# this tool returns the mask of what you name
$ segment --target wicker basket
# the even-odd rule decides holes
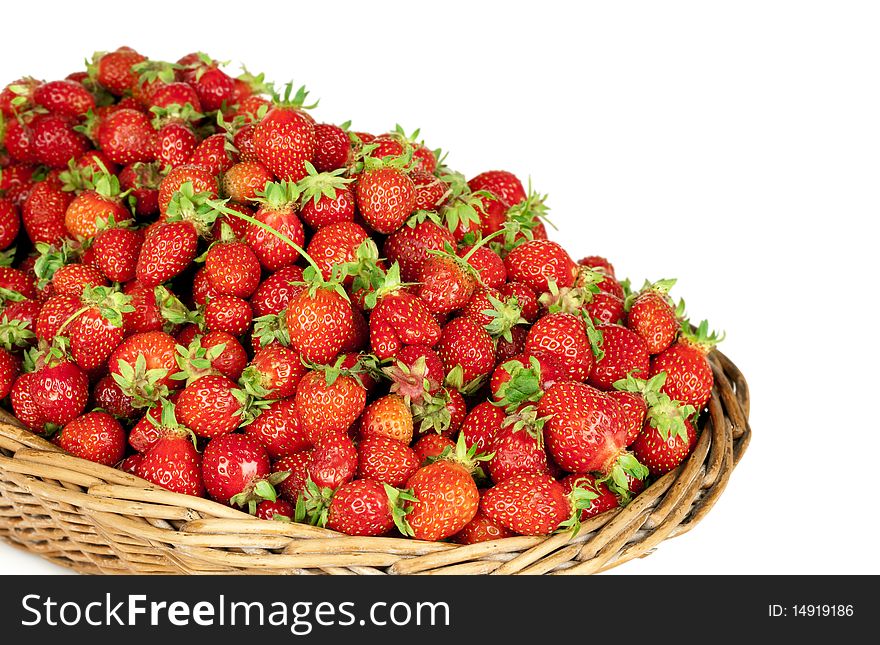
[[[696,448],[685,464],[657,480],[626,508],[610,511],[584,522],[574,540],[569,532],[548,537],[516,537],[466,546],[390,538],[355,538],[312,526],[257,520],[242,512],[214,502],[164,491],[124,472],[71,456],[21,428],[14,419],[0,409],[0,535],[7,541],[81,573],[159,574],[258,573],[317,574],[493,574],[595,573],[650,553],[662,540],[687,532],[709,511],[723,491],[750,438],[748,387],[741,373],[731,361],[717,351],[710,355],[716,383]]]

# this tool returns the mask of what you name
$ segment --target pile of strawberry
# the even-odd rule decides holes
[[[445,166],[443,157],[400,129],[378,136],[313,119],[305,90],[278,93],[259,75],[230,76],[205,54],[189,54],[172,65],[125,48],[96,55],[87,70],[50,83],[22,77],[0,92],[0,248],[6,249],[0,269],[0,397],[21,423],[76,456],[123,469],[168,490],[238,506],[264,519],[313,522],[351,535],[400,535],[465,543],[516,535],[546,535],[630,501],[650,480],[677,467],[691,452],[714,379],[706,354],[718,340],[704,322],[693,328],[667,294],[674,280],[655,281],[634,292],[607,260],[594,255],[575,262],[559,244],[546,240],[544,196],[528,191],[510,171],[488,171],[469,179]]]

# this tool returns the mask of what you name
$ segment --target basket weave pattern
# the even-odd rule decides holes
[[[51,444],[21,428],[15,419],[0,409],[0,538],[80,573],[151,574],[272,573],[301,574],[582,574],[598,572],[650,553],[662,540],[686,533],[706,515],[725,488],[750,439],[748,386],[738,368],[717,350],[709,356],[716,382],[695,451],[680,467],[658,479],[626,508],[613,510],[585,521],[574,539],[569,532],[545,537],[515,537],[466,546],[382,537],[371,538],[349,537],[329,530],[303,525],[259,520],[222,504],[162,490],[135,476],[68,455]]]

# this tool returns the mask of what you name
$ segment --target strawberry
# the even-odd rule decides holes
[[[303,364],[298,353],[294,350],[279,344],[275,344],[257,349],[252,360],[242,375],[242,383],[247,391],[259,396],[284,399],[295,395],[300,380],[309,372]]]
[[[30,390],[40,378],[33,372],[22,373],[15,381],[10,392],[10,400],[15,417],[27,428],[33,432],[43,433],[48,421]]]
[[[80,298],[83,309],[68,325],[67,330],[62,330],[70,339],[70,352],[75,362],[85,371],[93,372],[101,368],[123,339],[123,315],[135,309],[129,304],[130,297],[106,287],[85,288]]]
[[[599,325],[595,328],[602,334],[602,356],[596,359],[589,376],[588,383],[601,390],[611,390],[615,382],[625,378],[630,374],[636,377],[646,377],[650,368],[650,359],[646,343],[639,335],[622,326],[616,325]]]
[[[404,398],[397,394],[388,394],[378,399],[366,407],[361,418],[361,437],[366,438],[378,435],[387,436],[407,444],[411,442],[413,435],[413,424],[412,413]]]
[[[518,409],[521,404],[539,401],[545,390],[561,379],[562,372],[557,362],[548,355],[537,355],[519,354],[497,366],[491,377],[490,386],[492,397],[496,404],[511,411]]]
[[[203,167],[192,164],[186,164],[172,169],[162,179],[159,186],[158,203],[160,214],[165,215],[176,193],[182,190],[187,183],[192,185],[191,191],[192,195],[204,193],[210,198],[217,198],[217,182],[214,175]]]
[[[256,439],[266,450],[272,459],[278,459],[312,447],[301,426],[293,398],[287,398],[271,402],[259,411],[258,415],[254,421],[244,427],[244,433]]]
[[[198,143],[198,140],[191,126],[179,119],[172,119],[162,123],[163,119],[157,118],[153,121],[157,130],[154,142],[154,157],[161,167],[175,167],[188,163]]]
[[[180,386],[180,382],[172,377],[179,371],[176,361],[176,343],[173,337],[163,331],[152,331],[130,335],[116,348],[107,361],[108,370],[125,394],[133,399],[133,404],[137,407],[147,407],[166,395],[169,389],[173,390]]]
[[[413,183],[415,190],[415,197],[414,210],[435,210],[443,201],[447,194],[447,185],[438,177],[432,173],[427,172],[420,170],[415,170],[410,173],[410,178]]]
[[[320,437],[329,432],[345,432],[363,412],[366,400],[366,392],[356,378],[347,370],[335,366],[310,371],[300,380],[295,396],[296,408],[304,430],[310,441],[315,442]]]
[[[90,265],[78,263],[72,263],[60,267],[52,273],[51,285],[55,294],[81,296],[86,289],[90,288],[107,286],[108,282],[98,269]]]
[[[515,281],[524,283],[537,293],[549,292],[551,280],[559,288],[568,288],[574,285],[577,272],[577,267],[568,254],[559,244],[550,241],[537,239],[524,242],[511,251],[504,260],[505,265],[509,279]]]
[[[218,295],[209,299],[204,309],[204,315],[205,327],[210,331],[222,331],[236,337],[242,336],[250,327],[253,317],[252,310],[246,300],[232,296]]]
[[[364,229],[354,222],[340,222],[332,224],[327,224],[314,233],[306,249],[309,255],[320,269],[325,279],[330,279],[337,266],[357,260],[357,251],[361,244],[369,238]]]
[[[18,208],[12,200],[4,197],[0,197],[0,250],[6,249],[13,244],[18,234],[21,227],[21,220]]]
[[[600,271],[611,278],[615,278],[615,272],[613,264],[607,259],[601,256],[592,255],[583,258],[578,261],[578,265],[587,267],[594,270]]]
[[[668,348],[653,358],[651,362],[651,377],[664,372],[667,376],[661,390],[675,400],[692,406],[698,410],[702,410],[710,398],[714,380],[712,369],[706,357],[713,347],[723,339],[724,334],[709,333],[708,321],[703,320],[697,329],[692,331],[686,323],[682,325],[679,339]]]
[[[647,405],[644,397],[641,393],[626,391],[613,390],[606,393],[610,396],[619,404],[623,417],[623,422],[626,429],[626,435],[625,442],[627,446],[631,446],[640,433],[644,423],[647,411]]]
[[[54,348],[50,353],[39,361],[35,376],[29,384],[29,391],[46,422],[64,426],[82,413],[88,400],[88,379],[84,372],[74,363],[66,359]]]
[[[458,254],[460,256],[468,255],[469,259],[469,263],[476,271],[479,277],[479,281],[488,288],[499,289],[504,285],[507,279],[507,271],[504,262],[500,256],[491,249],[485,246],[477,247],[472,254],[468,254],[474,246],[465,246],[459,249]]]
[[[293,453],[278,459],[272,463],[272,474],[286,474],[285,478],[277,487],[283,499],[296,504],[300,496],[304,493],[309,475],[307,470],[313,454],[313,450],[309,449]]]
[[[397,526],[403,534],[422,540],[437,541],[450,537],[464,528],[474,518],[480,503],[480,496],[471,473],[474,466],[473,455],[468,453],[461,438],[456,446],[456,452],[448,458],[443,458],[422,467],[411,476],[406,483],[407,493],[416,499],[410,500],[411,510],[402,517],[395,518]],[[396,505],[397,501],[392,494],[392,503]]]
[[[296,185],[288,182],[267,184],[258,201],[260,206],[253,218],[266,227],[252,225],[246,229],[246,239],[264,267],[269,271],[273,271],[296,262],[300,254],[298,249],[284,241],[282,237],[300,247],[305,243],[305,236],[302,224],[296,214],[296,205],[299,195],[299,190]],[[281,237],[269,231],[265,227],[272,229]]]
[[[459,257],[443,252],[438,252],[429,256],[422,266],[418,279],[420,283],[415,293],[425,302],[429,311],[434,314],[447,314],[463,307],[470,299],[477,284],[477,274],[468,262],[469,256]]]
[[[124,315],[124,327],[126,334],[131,334],[155,331],[162,331],[166,322],[158,305],[155,289],[146,286],[134,280],[125,284],[123,292],[132,298],[129,303],[135,310]]]
[[[265,189],[266,184],[271,183],[274,178],[272,174],[262,163],[255,161],[242,161],[230,167],[224,174],[221,181],[221,193],[235,202],[246,203],[254,198]]]
[[[395,262],[386,274],[374,293],[367,296],[365,300],[366,307],[373,307],[370,318],[371,338],[374,353],[380,358],[387,358],[399,352],[403,345],[418,345],[428,347],[435,345],[441,339],[441,329],[423,301],[402,288],[399,281],[399,267]]]
[[[468,181],[468,186],[474,191],[487,191],[496,195],[509,205],[518,204],[526,199],[526,194],[520,181],[511,172],[496,170],[482,173]]]
[[[203,54],[189,54],[178,61],[180,77],[194,88],[204,109],[209,112],[219,110],[225,102],[231,101],[235,90],[234,80],[219,68],[219,64]]]
[[[476,452],[480,454],[487,454],[493,452],[496,439],[501,432],[506,416],[502,409],[488,401],[483,401],[472,408],[463,421],[460,432],[468,449],[476,445]]]
[[[337,290],[319,287],[303,290],[292,299],[286,311],[285,320],[291,344],[305,359],[321,364],[330,364],[342,350],[347,338],[354,332],[354,319],[351,306],[346,297]]]
[[[77,117],[86,114],[90,109],[94,109],[95,103],[94,97],[78,82],[67,80],[59,80],[41,84],[34,90],[33,101],[50,112],[65,117]]]
[[[75,456],[108,466],[114,465],[123,458],[125,451],[125,431],[119,422],[111,415],[104,412],[95,411],[79,416],[66,424],[57,437],[57,442],[60,447]]]
[[[79,297],[74,295],[63,294],[50,297],[41,308],[35,323],[35,331],[37,338],[50,342],[57,336],[62,325],[82,307]]]
[[[495,348],[491,338],[484,328],[471,318],[465,316],[451,320],[443,329],[441,338],[437,346],[437,353],[442,359],[448,375],[456,369],[460,371],[457,377],[460,381],[455,384],[459,388],[478,379],[488,377],[495,365]]]
[[[68,118],[51,114],[39,116],[32,121],[33,150],[36,161],[51,168],[63,169],[67,167],[70,160],[79,157],[89,149],[89,143],[86,137],[74,130],[73,123]]]
[[[538,405],[538,414],[543,417],[550,417],[545,426],[545,435],[548,449],[555,462],[563,469],[574,473],[597,472],[609,479],[621,490],[627,490],[627,474],[643,480],[647,474],[647,469],[626,452],[626,429],[619,404],[610,396],[590,386],[574,382],[561,382],[549,387]]]
[[[487,465],[491,479],[497,484],[517,474],[529,472],[548,473],[549,469],[544,444],[543,430],[547,419],[538,417],[537,410],[534,406],[528,405],[506,418],[492,443],[493,454]]]
[[[409,402],[421,403],[424,394],[435,394],[440,388],[445,376],[444,367],[442,361],[435,351],[425,346],[417,345],[409,345],[402,348],[396,356],[393,364],[383,369],[384,373],[392,382],[390,387],[391,393],[398,393]]]
[[[124,167],[119,174],[120,187],[124,190],[129,191],[130,198],[134,199],[135,204],[134,209],[137,217],[149,217],[157,214],[159,210],[159,190],[163,177],[157,162],[135,162]]]
[[[689,419],[695,412],[693,406],[680,404],[671,400],[666,394],[661,394],[649,407],[644,428],[633,444],[633,451],[637,459],[647,467],[651,475],[656,477],[671,471],[684,461],[696,445],[696,432]]]
[[[393,529],[395,524],[388,493],[382,483],[365,479],[348,482],[340,486],[333,494],[329,507],[326,524],[327,528],[352,536],[377,536],[386,534]]]
[[[335,489],[347,482],[352,480],[357,470],[358,462],[358,454],[354,444],[345,432],[330,431],[317,438],[307,469],[309,479],[319,488]]]
[[[6,349],[0,348],[0,398],[4,398],[10,393],[19,374],[19,361]]]
[[[254,514],[256,518],[266,520],[284,521],[289,522],[293,520],[295,513],[295,508],[291,503],[281,499],[277,499],[274,501],[268,500],[264,500],[258,503]]]
[[[148,108],[169,108],[173,106],[177,106],[182,108],[189,105],[194,112],[202,112],[203,109],[200,101],[198,95],[191,85],[183,82],[172,82],[168,83],[163,83],[149,92]]]
[[[576,489],[582,489],[592,493],[596,496],[592,499],[589,507],[582,510],[579,519],[583,521],[620,506],[618,498],[605,483],[597,480],[592,474],[571,474],[560,480],[564,492],[569,495]]]
[[[515,536],[515,533],[511,531],[502,525],[490,519],[479,509],[473,519],[460,531],[451,537],[451,541],[458,544],[465,545],[507,538]]]
[[[329,172],[344,167],[348,161],[351,149],[351,143],[346,132],[338,126],[330,124],[316,124],[314,128],[315,136],[315,148],[313,158],[313,163],[318,172]]]
[[[444,387],[434,394],[425,394],[420,403],[414,403],[412,407],[414,426],[419,433],[435,433],[450,436],[460,429],[466,415],[466,403],[460,391],[453,387]]]
[[[137,259],[144,237],[142,231],[128,228],[117,227],[103,230],[96,237],[93,246],[96,262],[102,273],[109,279],[115,282],[128,282],[135,279]]]
[[[209,496],[218,502],[241,507],[247,505],[255,507],[257,502],[264,499],[273,501],[277,498],[273,485],[283,479],[271,475],[271,462],[265,449],[252,437],[239,434],[224,434],[212,438],[208,443],[203,454],[201,467],[204,484]]]
[[[231,432],[246,421],[245,415],[247,406],[246,394],[237,388],[234,382],[222,375],[206,375],[183,388],[176,400],[176,413],[179,420],[197,436],[209,438],[218,436]]]
[[[400,267],[400,277],[405,282],[415,282],[419,280],[422,266],[430,256],[430,251],[443,251],[448,244],[450,248],[454,246],[455,240],[447,229],[428,219],[418,222],[413,218],[404,226],[389,236],[383,246],[383,253],[390,262],[397,262]]]
[[[575,526],[575,506],[572,500],[573,496],[566,493],[561,484],[546,473],[528,472],[514,475],[484,492],[479,509],[491,520],[518,534],[525,535],[547,535],[565,526]],[[589,504],[589,500],[585,498],[584,505]]]
[[[414,210],[416,195],[415,187],[411,179],[400,169],[387,166],[381,166],[374,169],[368,169],[359,177],[355,190],[358,208],[368,225],[374,230],[383,234],[389,234],[399,229]]]
[[[81,193],[71,202],[66,211],[64,221],[67,232],[73,237],[77,239],[93,238],[111,222],[118,223],[132,219],[131,212],[121,203],[120,194],[121,189],[118,180],[115,176],[100,172],[96,177],[95,189]]]
[[[357,478],[362,479],[369,479],[396,487],[403,486],[406,482],[419,468],[423,460],[407,444],[382,434],[373,434],[362,439],[358,446],[358,463]]]
[[[238,340],[225,332],[209,332],[202,334],[198,332],[184,347],[180,333],[176,339],[178,343],[176,360],[180,371],[174,375],[175,380],[182,380],[186,379],[187,383],[192,383],[203,376],[211,374],[220,374],[232,380],[238,380],[246,366],[248,361],[246,352]],[[191,326],[197,331],[197,327]]]
[[[13,82],[5,86],[0,92],[0,112],[3,116],[13,118],[18,114],[28,110],[34,106],[33,93],[41,84],[37,79],[30,77],[24,77]]]
[[[569,313],[560,312],[547,315],[537,320],[528,333],[526,344],[527,353],[537,356],[548,356],[557,363],[563,376],[576,381],[585,381],[593,368],[594,360],[591,344],[582,320]]]
[[[275,107],[267,112],[265,116],[256,124],[253,136],[254,149],[258,158],[275,176],[284,181],[296,182],[306,175],[305,162],[311,161],[315,153],[316,140],[315,129],[312,120],[299,110],[291,107]]]
[[[13,202],[16,206],[21,207],[28,197],[30,192],[37,183],[35,180],[35,171],[34,167],[26,165],[8,165],[1,170],[0,175],[0,193]]]
[[[98,380],[95,385],[92,393],[92,397],[95,407],[105,410],[116,418],[123,419],[128,419],[132,418],[136,415],[136,411],[132,404],[131,398],[124,394],[119,386],[111,376],[107,375]]]
[[[247,298],[252,295],[259,285],[261,276],[261,268],[258,258],[248,246],[239,242],[230,241],[218,243],[211,246],[207,254],[205,263],[206,275],[215,291],[220,295],[235,296],[241,298]]]
[[[189,162],[193,166],[203,169],[208,175],[217,176],[227,172],[239,159],[238,155],[226,148],[226,135],[218,133],[208,136],[201,141],[193,152]]]
[[[447,437],[439,434],[429,433],[420,438],[413,446],[414,451],[420,464],[424,464],[428,462],[433,458],[438,457],[446,452],[454,451],[456,443],[451,440]]]
[[[120,165],[125,165],[137,162],[148,162],[154,159],[157,140],[157,134],[148,116],[142,112],[131,109],[123,109],[114,112],[101,120],[98,126],[96,136],[96,144],[111,161]]]
[[[303,271],[299,266],[292,265],[281,268],[267,276],[260,284],[250,299],[250,303],[256,317],[271,315],[276,315],[287,308],[294,296],[303,290],[303,286],[295,286],[291,283],[303,282]]]
[[[122,47],[113,52],[96,54],[89,72],[93,72],[93,76],[101,86],[113,94],[119,96],[132,89],[138,81],[138,73],[131,69],[135,65],[144,61],[145,57],[128,47]]]
[[[627,327],[643,338],[647,344],[648,352],[652,355],[658,354],[668,348],[676,338],[679,328],[677,313],[671,304],[667,295],[670,289],[675,283],[675,279],[669,279],[646,285],[639,293],[627,301]]]
[[[136,475],[156,485],[173,492],[200,497],[204,496],[205,492],[201,470],[202,458],[194,445],[191,433],[184,427],[178,423],[175,417],[173,404],[166,402],[162,407],[158,438],[135,467]]]
[[[60,186],[47,180],[36,183],[22,205],[22,224],[28,236],[33,243],[57,244],[67,234],[64,222],[66,210],[72,200],[73,196],[61,190]]]
[[[143,461],[143,455],[138,453],[134,453],[122,460],[116,467],[120,470],[136,476],[137,466]]]

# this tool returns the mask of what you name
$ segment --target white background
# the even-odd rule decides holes
[[[14,2],[4,9],[0,84],[27,73],[50,81],[74,70],[91,51],[127,44],[152,57],[174,60],[192,50],[203,50],[281,81],[305,83],[322,102],[315,115],[326,122],[353,119],[355,128],[379,132],[400,123],[408,129],[420,127],[429,144],[450,151],[449,162],[470,176],[493,167],[511,170],[549,195],[559,239],[573,255],[605,254],[632,279],[678,277],[673,295],[686,297],[690,313],[728,331],[723,349],[742,369],[751,385],[753,443],[716,507],[694,531],[662,544],[652,556],[613,570],[617,573],[880,573],[876,547],[878,423],[877,219],[880,166],[880,16],[871,2],[492,2],[406,2],[236,3],[208,16],[188,3],[148,3],[148,13],[93,0],[86,12],[49,11]],[[60,573],[59,568],[0,544],[3,573]]]

